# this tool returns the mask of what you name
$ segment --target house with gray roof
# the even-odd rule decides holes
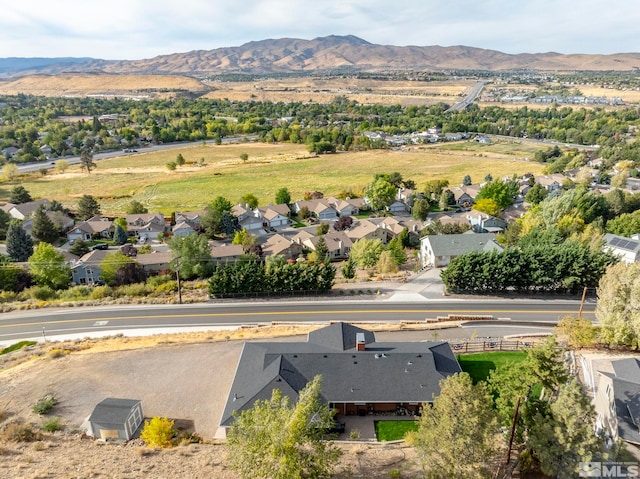
[[[144,418],[140,400],[113,398],[107,398],[96,405],[88,420],[89,424],[89,434],[93,436],[97,439],[108,440],[130,440],[134,435],[142,423]]]
[[[248,342],[244,345],[220,423],[221,428],[226,429],[232,425],[235,413],[251,408],[256,401],[270,399],[274,389],[278,389],[293,402],[297,401],[299,392],[317,375],[323,376],[321,398],[341,416],[358,415],[415,414],[423,404],[431,402],[439,393],[441,380],[462,370],[447,342],[378,342],[373,332],[342,322],[338,322],[309,333],[306,342]]]
[[[598,372],[596,393],[595,408],[597,414],[596,427],[597,432],[603,433],[612,443],[620,439],[640,446],[640,360],[633,358],[611,361],[613,372],[602,371]]]
[[[448,265],[452,259],[463,254],[475,251],[492,251],[497,250],[502,251],[503,247],[496,242],[496,237],[494,233],[478,233],[468,232],[461,234],[428,235],[421,238],[421,243],[419,257],[422,266],[444,267]]]

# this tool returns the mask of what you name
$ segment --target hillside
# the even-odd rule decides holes
[[[229,73],[281,73],[323,71],[340,69],[357,70],[469,70],[510,71],[515,70],[560,71],[588,70],[593,71],[631,71],[640,69],[640,53],[622,53],[610,55],[539,53],[506,54],[498,51],[462,46],[400,46],[372,44],[353,35],[341,36],[330,35],[309,40],[290,38],[272,39],[250,42],[240,46],[162,55],[154,58],[129,61],[116,61],[94,60],[78,63],[65,62],[51,65],[42,65],[31,70],[21,68],[19,75],[38,73],[57,74],[64,72],[82,72],[128,74],[176,74],[202,76]]]

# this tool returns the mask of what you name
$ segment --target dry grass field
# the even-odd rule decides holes
[[[151,153],[141,153],[97,162],[97,168],[88,174],[73,166],[63,174],[52,170],[46,177],[35,174],[20,177],[11,183],[0,184],[0,201],[6,200],[10,189],[16,184],[22,184],[34,198],[56,199],[68,207],[75,208],[79,197],[88,193],[98,198],[104,214],[121,214],[132,199],[140,201],[152,211],[170,212],[201,209],[220,195],[236,203],[243,194],[253,193],[262,205],[272,202],[278,189],[287,186],[294,200],[301,199],[306,191],[320,190],[328,197],[349,189],[357,193],[378,173],[400,172],[404,178],[413,179],[421,189],[428,179],[447,179],[453,185],[459,184],[467,173],[476,181],[481,181],[489,172],[495,178],[527,173],[540,174],[543,165],[525,160],[532,157],[537,147],[508,141],[482,145],[472,142],[417,146],[400,151],[375,150],[318,156],[310,155],[303,145],[250,143],[246,144],[194,146]],[[181,153],[188,163],[172,172],[165,165]],[[244,163],[240,158],[240,153],[248,153],[248,160]]]
[[[341,95],[362,104],[381,104],[426,105],[441,102],[454,103],[462,97],[466,89],[475,83],[471,80],[460,80],[425,82],[419,81],[389,81],[348,78],[331,78],[327,79],[311,77],[287,79],[271,79],[249,82],[211,82],[206,84],[213,90],[204,97],[211,98],[223,98],[239,101],[309,102],[328,103],[336,96]]]
[[[175,96],[177,91],[187,91],[201,94],[208,90],[207,86],[196,79],[184,76],[170,75],[120,75],[98,74],[62,74],[54,76],[42,75],[28,76],[9,81],[0,81],[0,94],[9,95],[24,94],[53,97],[64,96],[81,97],[93,95],[116,96],[133,96],[155,98]]]

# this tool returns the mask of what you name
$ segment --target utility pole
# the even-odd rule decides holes
[[[178,256],[174,258],[174,261],[176,276],[178,292],[178,296],[179,304],[182,304],[181,284],[180,273],[180,261],[179,261],[182,257]]]
[[[580,319],[582,314],[584,304],[586,296],[587,291],[587,287],[584,287],[582,297],[578,314],[578,319]]]

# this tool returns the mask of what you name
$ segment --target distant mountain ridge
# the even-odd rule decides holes
[[[0,59],[0,73],[24,74],[33,73],[53,74],[67,72],[128,74],[176,74],[200,76],[230,73],[252,73],[256,74],[323,71],[340,69],[365,70],[469,70],[502,71],[524,70],[543,71],[627,71],[640,70],[640,53],[623,53],[608,55],[541,53],[506,54],[498,51],[462,46],[398,46],[373,44],[352,35],[341,36],[332,35],[309,40],[290,38],[270,39],[250,42],[240,46],[162,55],[150,59],[113,61],[92,59],[50,59],[60,61],[48,63],[40,61],[45,59]],[[19,68],[9,69],[11,64],[10,60]]]

